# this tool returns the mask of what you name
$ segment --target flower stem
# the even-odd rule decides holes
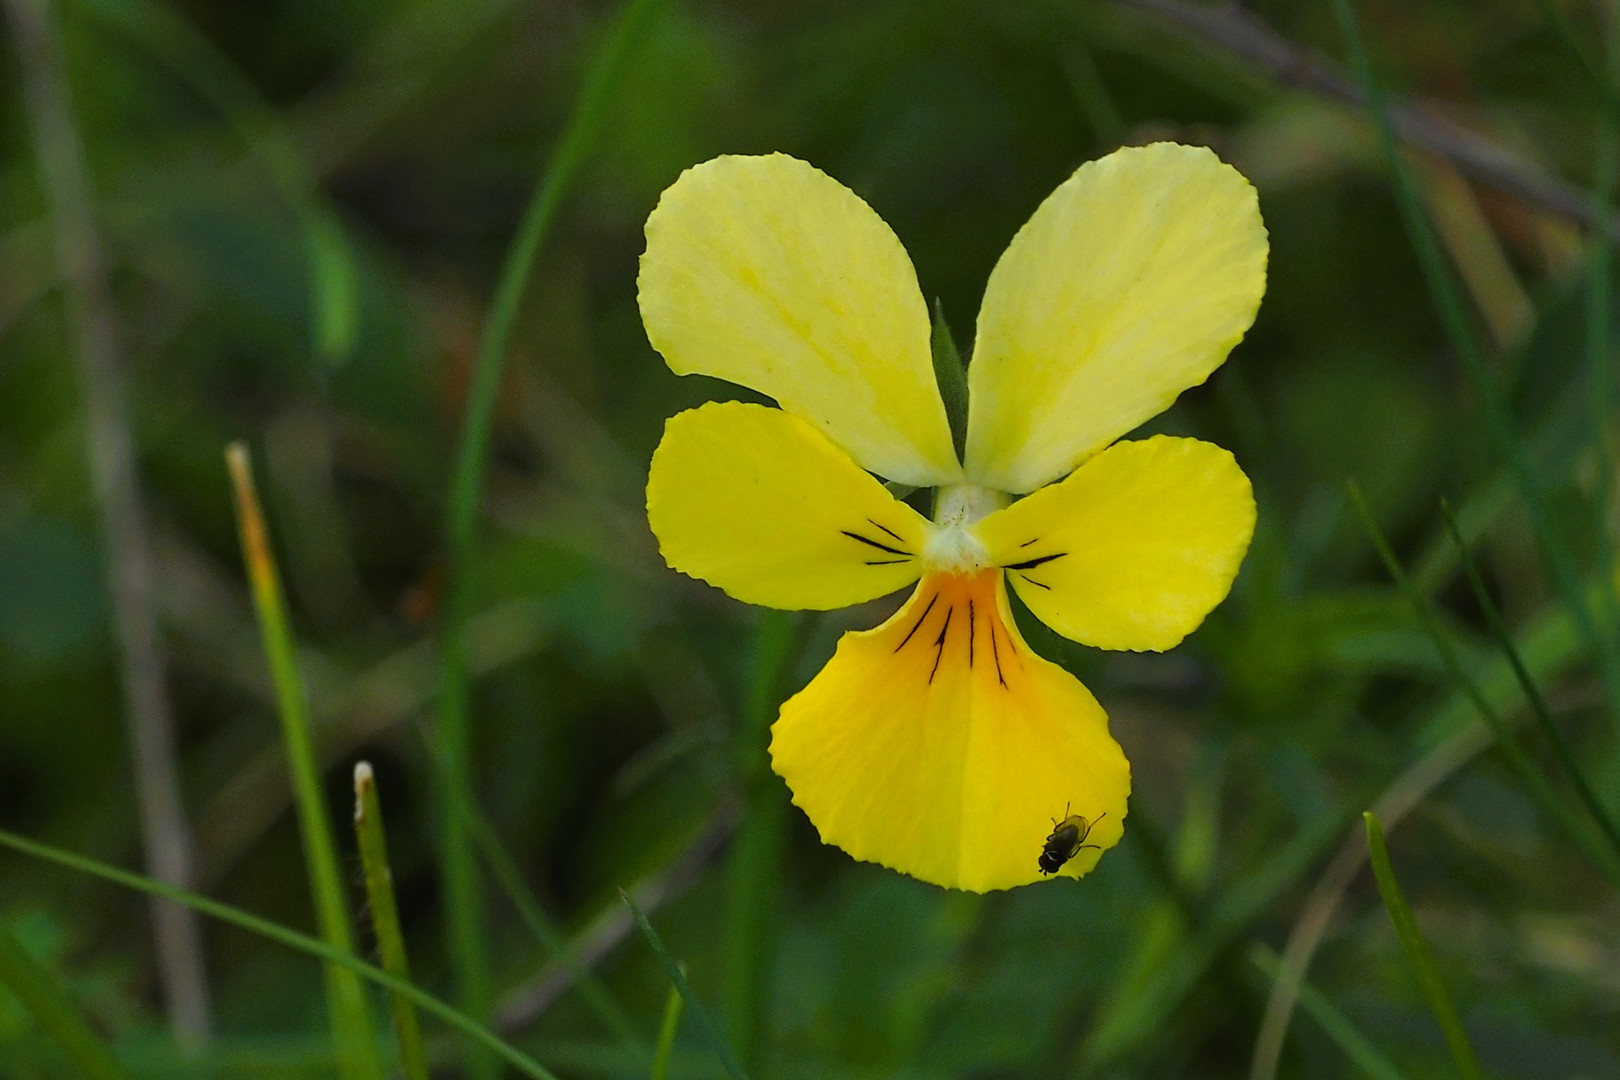
[[[770,728],[784,695],[786,682],[802,647],[802,629],[809,621],[789,612],[763,611],[755,635],[753,669],[737,753],[737,778],[743,801],[741,820],[727,865],[725,1014],[736,1053],[745,1068],[754,1069],[770,1008],[769,975],[774,958],[774,927],[788,799],[783,782],[769,769],[767,749]]]
[[[470,775],[469,684],[463,635],[476,591],[473,556],[493,415],[511,334],[537,256],[603,122],[611,92],[634,39],[666,0],[629,0],[596,53],[574,109],[537,185],[503,263],[495,298],[479,344],[456,454],[445,525],[449,567],[446,603],[440,635],[441,659],[435,730],[449,770],[463,790],[471,790]],[[481,1018],[489,1015],[490,979],[481,887],[474,849],[457,814],[448,808],[441,810],[440,839],[450,951],[459,1001],[466,1012]],[[488,1058],[477,1054],[470,1062],[473,1080],[487,1080],[495,1074]]]

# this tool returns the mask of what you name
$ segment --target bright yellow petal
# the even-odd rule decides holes
[[[924,487],[955,481],[961,474],[932,367],[929,316],[909,258],[890,228],[853,192],[803,161],[777,154],[761,157],[724,156],[687,170],[664,194],[646,224],[647,248],[640,263],[639,302],[648,338],[677,374],[700,373],[738,383],[772,397],[785,409],[810,420],[865,468],[891,479]]]
[[[970,375],[970,412],[966,449],[967,472],[979,484],[1011,492],[1029,492],[1068,473],[1081,461],[1168,407],[1182,391],[1207,379],[1251,325],[1264,290],[1268,245],[1253,186],[1207,149],[1163,143],[1118,151],[1082,166],[1045,201],[1014,239],[990,277],[981,308]]]
[[[1096,700],[1073,676],[1030,651],[1011,620],[1001,571],[988,569],[974,576],[929,575],[898,614],[875,630],[845,634],[833,658],[808,686],[784,705],[772,731],[772,763],[825,841],[860,859],[876,862],[935,884],[974,891],[1006,888],[1040,880],[1038,859],[1055,820],[1071,811],[1096,823],[1087,844],[1060,872],[1080,877],[1121,837],[1130,785],[1129,767]]]
[[[732,402],[707,404],[671,417],[651,463],[647,495],[649,521],[668,563],[677,570],[709,582],[744,602],[785,609],[832,609],[869,600],[903,588],[920,576],[919,554],[930,526],[920,514],[899,500],[808,423],[773,407]]]
[[[1041,490],[981,520],[975,530],[996,564],[1006,568],[1020,597],[1038,618],[1071,639],[1104,649],[1161,651],[1177,645],[1227,595],[1253,534],[1256,510],[1250,483],[1228,450],[1194,439],[1158,436],[1146,440],[1119,442],[1093,457],[1062,482]]]

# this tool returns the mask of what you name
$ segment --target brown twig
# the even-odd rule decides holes
[[[1285,38],[1237,3],[1205,5],[1176,0],[1112,0],[1117,7],[1146,15],[1182,36],[1211,47],[1234,60],[1262,70],[1277,82],[1363,110],[1367,104],[1359,86],[1332,61]],[[1590,195],[1455,122],[1417,105],[1394,105],[1389,113],[1398,136],[1408,145],[1442,157],[1468,178],[1538,205],[1560,217],[1589,228],[1597,221]],[[1620,239],[1620,219],[1611,219],[1607,230],[1612,238]]]
[[[83,395],[88,456],[109,578],[123,694],[128,715],[139,816],[147,866],[154,877],[183,889],[193,881],[191,841],[179,792],[173,725],[153,596],[152,557],[135,473],[132,445],[119,367],[116,323],[92,210],[92,197],[48,0],[1,0],[14,36],[41,181],[48,204],[56,260],[65,288]],[[196,1048],[209,1037],[209,1008],[199,924],[195,915],[181,905],[154,899],[151,909],[158,967],[174,1036],[182,1046]]]

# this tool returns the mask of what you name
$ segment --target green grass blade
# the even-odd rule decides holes
[[[673,985],[667,997],[649,1080],[667,1080],[668,1072],[685,1000]]]
[[[410,983],[325,942],[227,904],[37,841],[0,829],[0,847],[153,896],[170,900],[213,918],[338,967],[389,992],[403,996],[422,1011],[431,1014],[501,1058],[532,1080],[559,1080],[555,1075],[533,1058],[517,1049],[468,1015]]]
[[[253,83],[213,43],[170,6],[155,0],[77,0],[75,6],[118,30],[172,71],[215,108],[264,168],[304,230],[311,317],[311,336],[317,356],[331,364],[346,360],[356,346],[360,320],[356,266],[347,235],[285,123]]]
[[[318,924],[323,938],[333,950],[351,955],[355,952],[351,923],[336,846],[322,797],[306,694],[296,662],[280,579],[254,483],[247,449],[243,443],[232,443],[225,454],[236,501],[240,538],[264,648],[275,688],[304,853]],[[329,965],[327,978],[332,1030],[342,1058],[344,1075],[351,1080],[380,1080],[382,1075],[363,989],[353,973]]]
[[[360,308],[358,272],[349,239],[339,218],[323,204],[315,204],[302,213],[308,266],[313,339],[316,355],[329,364],[339,364],[347,360],[356,347],[360,330]]]
[[[33,1016],[43,1030],[59,1045],[86,1080],[133,1080],[134,1074],[121,1063],[104,1040],[95,1032],[66,990],[53,975],[26,952],[7,926],[0,922],[0,982]]]
[[[475,838],[497,882],[532,934],[552,956],[567,966],[586,1004],[608,1030],[629,1048],[644,1051],[645,1044],[629,1014],[613,995],[591,971],[577,960],[573,947],[559,927],[546,914],[524,881],[516,863],[495,835],[487,820],[480,814],[473,824]]]
[[[1389,856],[1381,824],[1373,813],[1368,812],[1363,815],[1366,828],[1371,863],[1380,894],[1394,924],[1409,965],[1443,1033],[1459,1073],[1466,1080],[1484,1080],[1476,1056],[1436,965],[1432,954],[1416,923],[1395,875]]]
[[[1620,96],[1616,95],[1614,84],[1581,43],[1567,17],[1552,0],[1536,0],[1537,9],[1576,59],[1582,71],[1598,94],[1605,109],[1610,115],[1620,116]],[[1596,218],[1599,221],[1607,221],[1607,215]]]
[[[1373,1080],[1405,1080],[1404,1076],[1372,1043],[1360,1029],[1322,994],[1308,983],[1302,980],[1297,990],[1299,1004],[1350,1062]],[[1280,977],[1280,960],[1272,950],[1257,944],[1250,952],[1250,960],[1273,982]]]
[[[1599,565],[1613,570],[1616,564],[1614,543],[1610,531],[1610,514],[1616,474],[1613,448],[1609,431],[1612,402],[1610,332],[1612,261],[1611,241],[1605,230],[1597,229],[1589,241],[1586,307],[1586,337],[1590,417],[1596,477],[1593,489],[1592,523]],[[1608,111],[1600,118],[1596,152],[1597,164],[1593,195],[1596,221],[1608,221],[1612,214],[1612,198],[1620,163],[1620,116]],[[1600,591],[1598,609],[1604,634],[1612,639],[1620,630],[1620,606],[1612,579]]]
[[[446,519],[449,577],[441,635],[441,672],[436,714],[437,736],[451,773],[463,789],[470,790],[469,686],[463,636],[476,588],[473,580],[475,535],[495,406],[510,336],[537,255],[549,233],[562,202],[594,143],[613,89],[634,39],[667,0],[630,0],[598,49],[569,120],[537,186],[503,263],[495,298],[479,344],[457,449]],[[442,813],[440,842],[450,949],[460,1000],[467,1011],[480,1017],[489,1015],[489,964],[476,855],[455,813]],[[485,1061],[472,1061],[475,1080],[485,1080],[493,1074]]]
[[[399,917],[387,847],[385,830],[373,770],[368,762],[360,762],[355,766],[354,781],[356,799],[355,828],[371,918],[384,971],[402,980],[409,981],[409,964]],[[407,1080],[429,1080],[425,1050],[415,1009],[408,1000],[397,994],[390,994],[390,1003],[402,1068]]]
[[[1592,519],[1600,566],[1615,567],[1615,551],[1608,523],[1616,472],[1614,450],[1609,434],[1612,391],[1610,369],[1610,321],[1613,241],[1606,226],[1612,219],[1614,190],[1620,169],[1620,96],[1616,96],[1614,76],[1616,49],[1612,19],[1608,21],[1608,39],[1600,52],[1601,64],[1588,56],[1565,15],[1549,0],[1537,0],[1537,7],[1579,63],[1599,93],[1604,107],[1598,119],[1592,199],[1594,221],[1601,224],[1590,235],[1585,299],[1588,394],[1596,468]],[[1599,612],[1607,635],[1620,634],[1620,606],[1612,581],[1599,592]]]
[[[962,459],[965,453],[968,406],[968,387],[965,368],[950,328],[945,318],[942,304],[936,297],[931,338],[932,361],[940,394],[943,401],[958,460]]]
[[[736,1058],[724,1034],[692,991],[680,966],[674,961],[661,939],[644,914],[628,894],[621,890],[621,897],[676,990],[684,1000],[698,1026],[715,1051],[728,1075],[734,1080],[748,1080],[746,1073]]]
[[[1442,503],[1441,510],[1448,529],[1460,553],[1461,562],[1474,594],[1514,673],[1537,721],[1591,817],[1616,854],[1620,858],[1620,831],[1577,763],[1571,750],[1553,722],[1547,705],[1525,663],[1471,556],[1448,504]]]
[[[1091,51],[1080,38],[1076,37],[1068,42],[1060,57],[1060,62],[1075,100],[1090,126],[1098,146],[1105,150],[1121,145],[1129,129],[1116,100],[1096,64]]]
[[[1473,541],[1483,538],[1514,504],[1514,495],[1510,478],[1498,471],[1479,484],[1473,494],[1461,502],[1456,510],[1459,524],[1464,536]],[[1411,576],[1415,588],[1423,597],[1433,596],[1449,585],[1460,568],[1457,563],[1455,547],[1441,529],[1429,540],[1413,560]]]
[[[1487,369],[1475,331],[1426,214],[1417,186],[1399,149],[1382,88],[1373,73],[1351,0],[1333,0],[1334,10],[1347,43],[1351,66],[1367,97],[1394,182],[1398,208],[1445,333],[1481,405],[1493,449],[1507,465],[1527,509],[1542,558],[1601,671],[1612,715],[1620,720],[1620,640],[1613,634],[1601,634],[1587,601],[1573,556],[1554,528],[1527,452],[1516,434],[1507,401]]]
[[[735,753],[737,785],[743,793],[740,822],[729,853],[726,871],[726,957],[723,1010],[737,1057],[745,1068],[753,1068],[770,1012],[769,975],[774,959],[774,934],[789,797],[781,780],[770,769],[767,750],[770,728],[785,693],[784,684],[802,650],[803,631],[811,622],[791,612],[761,611],[755,633],[751,676]]]
[[[1162,829],[1142,806],[1132,808],[1132,828],[1125,834],[1135,853],[1139,855],[1164,895],[1173,905],[1177,914],[1189,931],[1200,931],[1207,922],[1202,904],[1176,866]]]
[[[1620,888],[1620,858],[1598,843],[1565,806],[1520,745],[1511,728],[1487,699],[1479,684],[1464,668],[1449,634],[1440,623],[1426,598],[1418,592],[1379,528],[1357,485],[1349,484],[1349,496],[1379,556],[1396,585],[1411,604],[1423,628],[1435,646],[1443,666],[1452,681],[1491,728],[1506,763],[1514,771],[1539,809],[1550,817],[1603,875],[1613,884]]]
[[[470,793],[460,787],[447,768],[443,755],[423,732],[426,749],[435,767],[440,788],[451,801],[453,811],[461,816],[463,826],[471,835],[497,884],[535,938],[552,956],[568,967],[585,1003],[608,1030],[618,1036],[628,1049],[644,1053],[645,1045],[632,1019],[617,999],[588,968],[578,962],[572,945],[556,922],[548,915],[525,881],[518,865]]]

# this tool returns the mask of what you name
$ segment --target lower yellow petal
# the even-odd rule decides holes
[[[1256,509],[1250,483],[1228,450],[1195,439],[1157,436],[1146,440],[1119,442],[1091,458],[1068,477],[984,518],[974,527],[994,563],[1006,568],[1020,597],[1038,618],[1071,639],[1104,649],[1161,651],[1177,645],[1227,595],[1254,532]]]
[[[713,584],[744,602],[785,609],[833,609],[869,600],[905,587],[918,577],[928,523],[810,424],[779,409],[737,402],[711,403],[673,416],[652,459],[647,492],[649,522],[669,566]]]
[[[875,630],[845,634],[833,658],[808,686],[785,704],[772,730],[771,761],[824,839],[853,855],[946,887],[985,891],[1027,884],[1043,877],[1037,862],[1055,822],[1072,812],[1094,823],[1086,843],[1059,872],[1080,877],[1121,837],[1130,785],[1129,766],[1096,700],[1072,675],[1031,652],[1011,620],[1001,571],[988,569],[973,576],[929,574],[899,613]]]

